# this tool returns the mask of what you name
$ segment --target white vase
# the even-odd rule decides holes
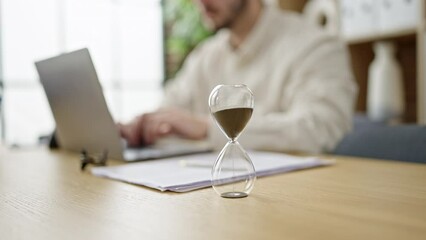
[[[395,57],[395,47],[393,43],[389,42],[376,42],[373,46],[375,57],[369,68],[367,99],[367,113],[369,118],[374,121],[399,122],[403,116],[405,104],[404,103],[404,96],[401,67]]]

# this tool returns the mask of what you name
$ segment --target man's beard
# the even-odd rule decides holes
[[[214,26],[214,31],[217,31],[221,29],[228,28],[232,28],[236,20],[240,15],[246,8],[248,4],[247,5],[247,0],[239,0],[236,4],[232,6],[232,11],[230,16],[220,25]]]

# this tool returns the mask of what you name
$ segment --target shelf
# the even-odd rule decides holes
[[[350,45],[359,44],[377,41],[388,40],[392,40],[402,38],[404,38],[416,35],[418,30],[417,27],[407,29],[399,30],[371,35],[367,35],[354,37],[347,38],[346,37],[345,42]]]

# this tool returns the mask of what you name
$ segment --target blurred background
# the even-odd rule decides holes
[[[37,144],[40,137],[50,134],[54,128],[54,121],[34,67],[35,61],[84,47],[89,48],[111,112],[116,121],[127,121],[137,114],[155,109],[160,102],[164,81],[173,77],[187,55],[200,41],[213,34],[203,27],[199,14],[191,0],[0,0],[0,125],[1,141],[6,144],[24,146]],[[323,27],[331,35],[341,38],[348,46],[356,79],[360,89],[356,109],[358,113],[374,121],[396,124],[401,123],[425,124],[426,120],[425,97],[426,87],[424,74],[425,54],[425,2],[417,0],[268,0],[268,4],[285,9],[299,12],[310,21]]]

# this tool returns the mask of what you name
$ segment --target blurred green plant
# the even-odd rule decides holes
[[[165,39],[166,75],[166,79],[173,78],[178,70],[180,69],[186,57],[196,46],[200,42],[212,34],[202,23],[201,14],[193,2],[193,0],[164,0],[164,7]]]

